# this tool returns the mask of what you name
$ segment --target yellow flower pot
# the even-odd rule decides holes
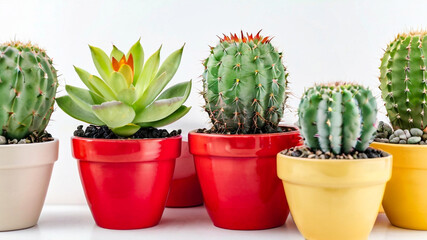
[[[356,240],[367,239],[374,225],[383,196],[386,183],[391,178],[392,160],[391,155],[382,158],[353,160],[329,160],[301,158],[286,156],[279,153],[277,159],[277,165],[278,175],[282,180],[292,216],[299,230],[306,239],[313,240]]]
[[[396,226],[409,229],[422,230],[427,230],[427,145],[411,145],[395,144],[379,143],[373,142],[371,146],[387,152],[393,155],[393,174],[391,179],[388,183],[384,194],[383,205],[385,212],[391,223]]]

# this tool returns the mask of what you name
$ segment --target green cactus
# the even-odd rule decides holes
[[[298,111],[300,131],[306,145],[313,150],[320,150],[324,152],[332,152],[336,154],[349,153],[355,150],[362,152],[366,150],[375,137],[376,131],[375,125],[377,110],[376,100],[373,96],[370,90],[358,85],[339,83],[323,85],[316,86],[309,89],[305,92],[301,100]]]
[[[204,88],[203,95],[206,102],[205,109],[210,117],[216,132],[246,133],[269,132],[279,131],[278,124],[282,117],[286,98],[287,74],[286,69],[282,63],[282,54],[276,50],[271,43],[269,37],[261,37],[258,32],[257,36],[250,35],[244,36],[243,32],[240,39],[236,34],[222,38],[216,47],[212,47],[210,55],[204,62],[203,84]]]
[[[0,122],[5,137],[12,139],[21,139],[26,137],[35,131],[40,132],[44,131],[50,119],[53,109],[58,82],[57,77],[57,72],[52,64],[52,59],[48,57],[45,51],[36,46],[29,43],[25,44],[18,42],[9,42],[0,45],[0,102],[1,106],[0,117]]]
[[[90,46],[94,64],[101,78],[91,74],[82,69],[75,67],[76,72],[88,89],[79,88],[67,85],[66,90],[69,95],[57,98],[57,104],[64,112],[77,119],[95,125],[107,125],[115,134],[126,137],[133,135],[142,127],[160,127],[171,123],[183,117],[191,108],[183,105],[191,91],[191,81],[179,83],[163,91],[178,69],[181,59],[184,46],[174,52],[160,65],[160,48],[144,64],[144,52],[139,39],[130,49],[126,55],[114,46],[109,58],[104,51],[96,47]]]
[[[394,129],[426,128],[427,123],[427,115],[425,112],[427,109],[427,76],[426,72],[427,60],[427,41],[426,32],[418,32],[399,34],[388,46],[381,61],[380,72],[380,87],[387,112]]]

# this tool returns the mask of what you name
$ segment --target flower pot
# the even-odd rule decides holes
[[[279,153],[277,158],[278,176],[283,180],[283,184],[292,216],[299,230],[306,239],[327,240],[356,240],[367,239],[374,225],[383,196],[386,183],[390,178],[392,167],[392,155],[380,158],[353,160],[333,160],[311,159],[286,156]]]
[[[4,231],[22,229],[31,227],[37,224],[45,199],[54,163],[58,158],[58,152],[59,142],[56,138],[54,141],[39,143],[26,144],[4,145],[0,145],[0,231]]]
[[[277,153],[284,149],[298,145],[300,140],[298,131],[281,133],[237,135],[211,134],[189,132],[189,141],[190,151],[194,156],[195,164],[203,195],[206,208],[215,226],[228,229],[245,230],[266,229],[280,226],[284,224],[289,213],[284,192],[281,183],[276,174],[276,162],[275,157]]]
[[[387,185],[384,196],[383,203],[384,210],[391,223],[395,226],[409,229],[422,230],[427,230],[427,146],[423,145],[414,145],[392,144],[374,142],[370,146],[380,149],[389,153],[393,156],[393,175]]]
[[[182,141],[181,155],[176,161],[175,169],[168,197],[166,204],[166,207],[188,207],[197,206],[203,204],[203,198],[199,182],[196,173],[193,157],[190,153],[188,147],[188,141]]]
[[[117,140],[95,139],[76,137],[72,138],[73,155],[78,161],[80,175],[87,201],[97,226],[110,229],[135,229],[151,227],[158,224],[164,210],[166,199],[170,186],[175,164],[175,159],[180,155],[181,145],[181,136],[167,138],[155,139]]]

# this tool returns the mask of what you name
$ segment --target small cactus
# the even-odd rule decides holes
[[[334,84],[318,85],[307,90],[304,94],[299,105],[298,113],[299,119],[299,124],[302,136],[305,140],[305,144],[314,151],[319,150],[326,152],[333,152],[334,154],[351,153],[354,149],[360,152],[364,152],[373,140],[376,133],[376,129],[374,125],[376,120],[377,110],[376,100],[373,96],[370,90],[358,85],[339,83]]]
[[[20,42],[9,42],[0,44],[0,103],[2,111],[0,111],[0,123],[5,137],[12,139],[22,139],[28,136],[33,132],[43,132],[49,122],[53,109],[58,83],[57,76],[57,72],[52,64],[52,60],[43,49],[29,43],[25,44]]]
[[[211,54],[204,62],[203,85],[204,89],[203,96],[206,102],[205,109],[210,117],[216,132],[246,133],[275,132],[279,130],[278,124],[283,115],[284,105],[286,98],[287,74],[286,69],[282,63],[282,53],[278,52],[270,42],[271,38],[260,36],[259,32],[255,36],[242,34],[240,39],[235,33],[229,37],[225,35],[215,47],[211,47]]]
[[[427,61],[426,55],[427,47],[427,32],[423,31],[416,31],[414,32],[399,34],[387,47],[381,62],[380,71],[381,73],[379,78],[382,95],[389,118],[394,129],[404,129],[417,128],[424,129],[427,124],[427,75],[426,71]]]

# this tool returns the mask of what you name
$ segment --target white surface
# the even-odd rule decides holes
[[[71,206],[47,205],[44,209],[39,221],[38,225],[32,228],[18,231],[4,232],[0,232],[0,239],[11,240],[92,240],[121,240],[166,239],[180,240],[197,239],[211,239],[215,240],[236,239],[255,240],[264,239],[275,240],[273,239],[301,240],[305,239],[299,233],[293,221],[289,218],[284,226],[272,229],[255,231],[238,231],[221,229],[213,226],[204,207],[186,208],[166,208],[160,224],[154,227],[140,230],[108,230],[96,226],[94,222],[87,206],[80,205]],[[392,227],[384,214],[380,214],[377,220],[374,228],[369,238],[371,240],[405,240],[409,239],[420,240],[427,239],[427,232],[408,230]]]
[[[295,110],[303,90],[316,82],[344,80],[357,82],[371,87],[379,97],[378,82],[380,58],[386,45],[399,32],[414,28],[426,26],[426,17],[427,1],[419,0],[345,0],[341,1],[333,0],[279,0],[214,0],[210,1],[190,0],[177,1],[169,0],[148,1],[132,0],[111,0],[93,1],[83,0],[69,1],[47,0],[24,0],[20,1],[0,1],[0,19],[2,23],[0,41],[6,41],[12,39],[31,40],[47,50],[48,55],[52,57],[61,76],[61,85],[59,95],[63,95],[65,83],[77,86],[83,86],[73,68],[74,64],[92,73],[96,73],[87,44],[91,44],[110,51],[112,42],[126,51],[140,36],[147,58],[162,44],[162,59],[186,42],[181,66],[171,83],[194,79],[193,91],[186,105],[194,106],[188,115],[168,128],[181,128],[185,131],[196,128],[209,126],[207,116],[200,108],[204,100],[196,94],[202,89],[200,79],[203,69],[201,61],[209,55],[209,45],[215,45],[218,41],[216,34],[244,31],[255,32],[262,28],[265,35],[275,36],[272,42],[280,50],[284,52],[284,61],[289,71],[290,90],[294,96],[288,103],[291,109],[283,121],[290,123],[296,122]],[[59,160],[55,167],[46,203],[69,204],[84,203],[84,196],[80,184],[75,160],[71,156],[69,139],[79,122],[58,109],[53,115],[48,130],[61,141]],[[385,111],[381,110],[379,118],[383,120]]]

